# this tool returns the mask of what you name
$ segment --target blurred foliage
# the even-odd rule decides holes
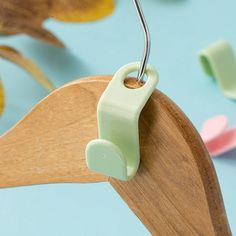
[[[109,15],[113,12],[115,5],[114,0],[0,0],[0,34],[5,35],[25,34],[41,40],[57,47],[64,47],[64,44],[52,33],[43,27],[44,21],[49,18],[53,18],[60,21],[69,22],[87,22],[97,20]],[[25,57],[15,49],[11,47],[3,45],[0,45],[0,57],[8,60],[18,65],[23,68],[28,72],[43,86],[50,91],[54,88],[52,84],[40,69],[30,60]],[[0,116],[3,112],[4,108],[4,90],[1,80],[0,82]]]
[[[52,91],[54,88],[53,84],[50,81],[38,67],[38,66],[34,64],[31,60],[25,57],[19,52],[15,49],[11,47],[4,45],[0,45],[0,57],[12,62],[24,69],[34,77],[43,87],[49,91]],[[0,115],[3,113],[5,101],[4,103],[4,91],[3,86],[1,80],[0,83]]]
[[[2,82],[0,80],[0,115],[3,113],[4,109],[4,102],[5,104],[4,97],[4,91]]]
[[[15,49],[11,47],[4,45],[0,45],[0,57],[1,57],[14,63],[18,65],[24,69],[29,73],[44,87],[49,91],[51,91],[55,88],[49,80],[38,67],[38,66],[34,64],[31,60],[25,57],[19,52]]]
[[[43,22],[47,19],[51,17],[58,20],[66,22],[87,22],[97,20],[106,16],[112,13],[115,7],[115,4],[113,0],[36,0],[2,0],[0,3],[0,34],[10,35],[15,34],[23,33],[39,39],[58,47],[64,47],[64,45],[59,39],[46,29],[43,26]]]

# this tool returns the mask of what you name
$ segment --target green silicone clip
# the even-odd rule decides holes
[[[131,73],[139,70],[140,66],[140,63],[131,63],[123,67],[116,73],[103,94],[100,99],[97,109],[99,139],[89,142],[86,148],[86,160],[88,168],[96,172],[125,181],[130,180],[136,173],[138,169],[140,161],[139,135],[138,124],[140,113],[153,92],[158,82],[158,75],[154,67],[148,65],[146,70],[147,82],[142,87],[135,89],[130,89],[125,86],[124,83],[125,78]]]
[[[229,43],[223,40],[221,40],[216,42],[208,47],[202,50],[199,54],[200,62],[205,72],[210,76],[216,79],[220,87],[225,95],[226,96],[233,99],[236,99],[236,62],[233,50],[229,44]]]

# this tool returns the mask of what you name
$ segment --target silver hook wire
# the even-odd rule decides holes
[[[151,44],[151,40],[150,33],[145,17],[139,0],[133,0],[134,4],[138,14],[141,24],[142,28],[144,32],[144,38],[145,42],[143,58],[142,59],[140,68],[138,74],[138,80],[139,82],[143,82],[144,77],[150,54]]]

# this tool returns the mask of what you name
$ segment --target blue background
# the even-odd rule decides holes
[[[235,124],[236,103],[224,97],[214,81],[208,78],[200,69],[197,58],[197,52],[204,47],[217,40],[223,38],[227,40],[236,48],[235,12],[236,6],[236,0],[141,0],[152,35],[152,48],[150,62],[159,70],[161,81],[158,87],[175,101],[192,121],[199,131],[203,121],[212,116],[219,114],[225,114],[229,116],[231,125]],[[105,183],[101,184],[85,185],[81,184],[33,186],[0,190],[0,235],[9,236],[48,236],[57,235],[108,236],[133,235],[140,236],[151,235],[148,231],[109,185]],[[114,73],[121,66],[129,62],[140,60],[143,48],[143,37],[132,2],[118,0],[116,10],[112,16],[97,22],[86,24],[68,24],[50,20],[46,22],[45,26],[57,35],[66,45],[68,49],[57,49],[26,36],[0,37],[0,44],[6,44],[14,46],[37,63],[54,83],[58,87],[72,80],[83,76]],[[0,120],[0,132],[2,133],[12,126],[21,118],[40,100],[47,94],[25,71],[10,63],[0,59],[0,75],[6,90],[7,107],[3,116]],[[236,235],[236,150],[223,156],[213,159],[219,179],[232,232]]]

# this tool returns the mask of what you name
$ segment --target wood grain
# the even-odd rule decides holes
[[[96,105],[110,78],[109,76],[100,76],[72,82],[51,94],[41,102],[20,122],[6,134],[0,138],[0,187],[63,182],[90,182],[109,181],[134,212],[148,228],[153,235],[204,235],[208,236],[215,235],[227,236],[231,235],[217,178],[212,163],[199,135],[190,122],[174,103],[159,91],[155,91],[141,114],[140,127],[141,164],[137,176],[130,182],[121,182],[89,171],[85,164],[84,153],[85,145],[91,140],[97,138]]]
[[[66,182],[94,182],[107,181],[107,177],[95,173],[88,170],[84,158],[84,151],[87,144],[90,140],[96,138],[97,134],[96,119],[96,104],[107,83],[98,82],[93,83],[81,80],[75,83],[69,84],[60,89],[53,92],[39,103],[28,115],[7,133],[0,138],[0,187],[7,187],[25,185]]]
[[[114,179],[110,179],[111,184],[120,194],[130,207],[147,227],[153,235],[208,235],[218,235],[220,236],[231,235],[218,182],[212,162],[199,135],[190,122],[180,110],[173,102],[160,92],[156,91],[147,104],[142,112],[140,120],[140,135],[141,155],[142,161],[138,173],[132,181],[128,182],[121,182]]]

